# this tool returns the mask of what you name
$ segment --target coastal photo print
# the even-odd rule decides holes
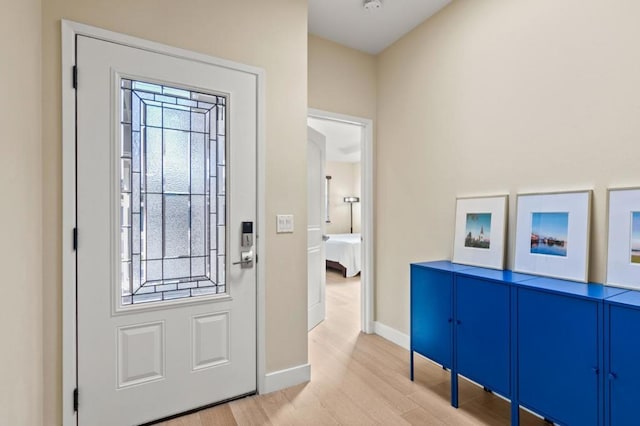
[[[507,205],[507,195],[482,197],[462,198],[456,199],[456,215],[454,235],[454,245],[453,262],[463,264],[498,269],[504,269],[504,258],[506,231]]]
[[[608,238],[607,261],[607,284],[627,288],[640,289],[640,243],[640,188],[624,188],[620,189],[608,189]]]
[[[531,236],[531,247],[530,252],[536,254],[567,257],[569,213],[563,212],[543,212],[541,213],[532,213]]]
[[[587,282],[590,220],[591,191],[533,194],[519,194],[517,200],[517,214],[514,271],[582,282]]]

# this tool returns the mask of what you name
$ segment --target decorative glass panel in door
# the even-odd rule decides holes
[[[125,305],[225,293],[225,216],[226,211],[225,152],[225,125],[226,97],[139,81],[122,79],[120,175],[121,183],[121,304]]]

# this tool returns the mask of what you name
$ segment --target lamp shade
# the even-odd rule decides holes
[[[355,203],[359,202],[359,197],[352,196],[350,197],[344,197],[344,202],[347,203]]]

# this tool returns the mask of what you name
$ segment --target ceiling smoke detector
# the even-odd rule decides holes
[[[364,0],[363,8],[368,11],[373,11],[381,9],[382,5],[382,4],[381,0]]]

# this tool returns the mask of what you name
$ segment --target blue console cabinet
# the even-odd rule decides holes
[[[640,293],[596,284],[588,284],[460,265],[442,261],[411,264],[411,376],[413,380],[413,353],[418,353],[452,370],[451,403],[457,408],[457,379],[460,374],[510,399],[512,403],[511,420],[513,425],[519,425],[519,407],[523,406],[558,424],[569,425],[605,425],[609,426],[639,424],[632,414],[640,398],[640,336]]]
[[[456,266],[443,262],[442,268],[435,264],[430,268],[425,268],[418,265],[411,265],[411,282],[415,284],[411,286],[411,311],[416,313],[411,318],[411,327],[412,331],[411,346],[412,350],[450,369],[453,365],[452,350],[452,328],[453,314],[452,310],[453,290],[453,271]],[[413,380],[413,365],[410,373]]]
[[[605,398],[607,407],[605,421],[605,426],[630,426],[639,424],[638,408],[640,401],[640,291],[630,291],[607,299],[605,303]]]
[[[512,398],[512,366],[513,351],[511,334],[512,310],[512,284],[536,278],[532,276],[504,271],[481,268],[463,269],[455,274],[455,288],[454,295],[455,303],[454,328],[455,360],[455,372],[485,386],[484,387],[505,397]]]
[[[507,285],[465,276],[457,275],[455,287],[456,301],[455,308],[456,372],[472,380],[482,384],[487,388],[497,392],[507,397],[511,395],[510,388],[510,291]]]
[[[458,373],[508,398],[512,396],[512,385],[511,362],[512,356],[511,333],[511,283],[536,278],[528,275],[454,264],[444,261],[411,264],[411,363],[410,374],[413,381],[413,353],[417,352],[451,370],[451,402],[454,407],[458,407]]]
[[[607,295],[607,288],[598,284],[585,284],[546,278],[540,278],[521,283],[517,291],[518,398],[520,404],[559,424],[576,425],[601,425],[603,420],[602,374],[603,368],[602,348],[603,344],[603,300]]]

